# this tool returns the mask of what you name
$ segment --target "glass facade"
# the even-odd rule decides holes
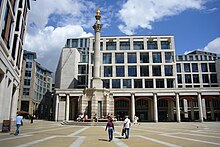
[[[148,41],[147,44],[147,48],[150,50],[154,50],[158,49],[157,45],[157,41]]]
[[[133,45],[134,50],[143,50],[144,49],[144,45],[143,41],[135,41],[134,40]]]
[[[116,76],[119,77],[124,77],[124,66],[116,66]]]
[[[124,53],[116,53],[115,56],[115,61],[116,65],[118,63],[124,63]]]
[[[120,42],[120,50],[130,50],[130,42],[128,41],[124,41],[126,42]]]
[[[116,50],[116,42],[106,42],[106,50]]]
[[[153,63],[162,63],[161,54],[160,52],[154,52],[152,53],[153,59]]]
[[[137,75],[137,70],[136,66],[128,66],[128,76],[131,77],[136,77]]]
[[[149,63],[149,53],[145,52],[141,52],[140,55],[140,63]]]
[[[136,53],[128,53],[127,55],[128,63],[137,63]]]
[[[103,64],[111,64],[112,62],[112,54],[110,53],[103,53]]]
[[[131,79],[123,79],[123,88],[132,88],[131,83]]]

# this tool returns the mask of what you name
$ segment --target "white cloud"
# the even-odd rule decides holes
[[[180,14],[182,12],[188,9],[203,9],[204,7],[203,5],[205,4],[207,0],[152,0],[127,0],[122,7],[118,14],[119,17],[123,23],[123,24],[119,25],[119,29],[124,33],[128,35],[130,35],[134,34],[136,29],[141,28],[153,29],[152,28],[152,23],[156,21],[158,21],[166,17]]]
[[[212,52],[219,54],[220,54],[220,37],[217,38],[208,43],[206,47],[204,49],[205,51]]]
[[[25,49],[33,51],[37,53],[37,61],[43,66],[47,68],[53,72],[55,72],[55,71],[61,50],[64,46],[67,38],[78,37],[87,37],[92,36],[92,33],[86,33],[81,26],[77,25],[68,25],[64,27],[59,27],[55,28],[51,26],[47,27],[42,30],[37,30],[39,31],[35,34],[27,34],[25,44]]]
[[[218,54],[220,55],[220,37],[219,37],[215,39],[210,42],[202,49],[194,49],[196,50],[205,51]],[[195,50],[190,50],[192,51],[185,51],[184,55],[185,54],[187,54]]]

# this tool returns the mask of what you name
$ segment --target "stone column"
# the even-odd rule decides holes
[[[134,121],[135,109],[135,97],[134,93],[131,93],[131,121],[133,122]]]
[[[214,115],[214,111],[213,102],[212,100],[209,101],[211,113],[211,120],[214,120],[215,119]]]
[[[93,26],[95,33],[95,40],[94,57],[94,76],[92,82],[92,87],[95,88],[101,88],[103,87],[102,80],[100,78],[100,65],[101,61],[100,54],[100,33],[102,26],[102,24],[100,22],[101,17],[100,13],[100,9],[98,8],[96,11],[96,17],[95,15],[96,21],[96,22]]]
[[[176,93],[176,112],[177,122],[181,122],[180,111],[179,98],[179,93]]]
[[[206,106],[205,99],[203,97],[202,102],[202,106],[203,118],[206,119],[207,119]]]
[[[153,93],[154,109],[154,122],[158,123],[156,122],[158,122],[158,114],[157,101],[157,94],[155,93]]]
[[[55,121],[58,121],[58,117],[59,105],[59,95],[57,93],[56,97],[56,101],[55,110]],[[36,105],[35,108],[36,110]]]
[[[183,104],[184,114],[184,118],[188,118],[188,105],[187,101],[189,101],[187,99],[183,99]]]
[[[198,93],[197,97],[198,99],[199,115],[199,121],[202,122],[203,122],[203,117],[202,106],[201,93]]]
[[[190,104],[191,114],[191,120],[195,121],[193,120],[195,120],[194,109],[194,104],[193,99],[191,102],[190,100]]]
[[[70,104],[69,99],[69,94],[67,94],[66,97],[66,111],[65,120],[68,121],[69,121],[69,102]]]

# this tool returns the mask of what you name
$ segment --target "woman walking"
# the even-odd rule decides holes
[[[106,132],[107,128],[108,128],[109,142],[113,139],[113,135],[114,127],[113,120],[111,119],[109,119],[105,129]]]

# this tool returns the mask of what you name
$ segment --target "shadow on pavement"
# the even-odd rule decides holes
[[[121,136],[118,136],[114,138],[121,139],[125,139],[125,138]]]
[[[97,139],[100,141],[107,141],[108,142],[110,140],[104,139]]]

